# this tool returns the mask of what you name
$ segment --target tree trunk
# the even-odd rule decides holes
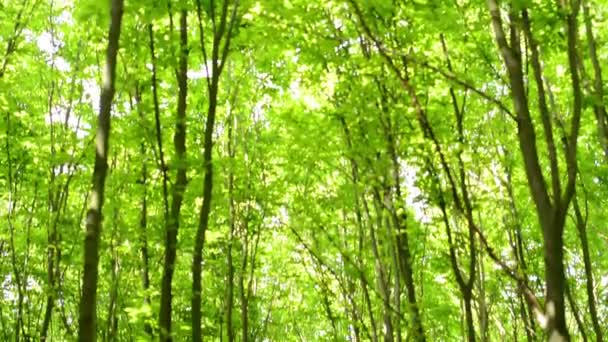
[[[553,151],[549,150],[549,156],[551,164],[551,177],[553,188],[553,199],[549,195],[539,160],[534,125],[531,117],[522,69],[519,32],[514,13],[510,13],[511,23],[510,39],[511,46],[507,41],[503,27],[499,6],[496,0],[487,0],[497,44],[508,72],[511,89],[511,95],[517,118],[519,144],[522,154],[528,183],[543,234],[545,267],[545,286],[546,290],[545,311],[547,338],[551,341],[569,341],[570,337],[566,325],[564,296],[565,284],[563,260],[563,233],[567,209],[574,193],[577,169],[576,152],[582,105],[582,97],[577,67],[576,44],[576,17],[578,10],[578,1],[574,1],[571,9],[562,1],[558,2],[559,10],[566,12],[566,23],[568,48],[567,50],[573,94],[573,106],[570,136],[564,137],[567,172],[567,182],[564,193],[561,192],[561,180]],[[540,96],[542,97],[542,82],[533,40],[532,48],[536,78]],[[527,36],[531,37],[526,9],[521,12]],[[545,121],[547,115],[545,101],[539,101],[541,115]],[[545,134],[550,150],[551,136],[550,127],[544,123]]]
[[[564,294],[565,296],[565,276],[563,262],[563,222],[558,222],[543,229],[544,235],[545,275],[546,294],[545,303],[545,314],[548,320],[547,327],[548,336],[550,341],[565,341],[569,340],[569,335],[566,327]],[[557,232],[553,229],[561,227]]]
[[[93,179],[92,199],[87,215],[84,245],[84,269],[82,281],[82,295],[80,303],[79,326],[79,340],[85,342],[96,342],[96,311],[99,251],[99,243],[101,232],[102,211],[104,196],[106,174],[108,168],[107,161],[111,114],[111,106],[114,93],[117,55],[123,10],[123,0],[111,0],[111,20],[108,38],[108,43],[104,76],[104,82],[101,90],[100,107],[96,137],[96,152]]]
[[[463,300],[464,300],[465,312],[465,319],[467,327],[467,338],[469,342],[476,342],[475,334],[474,321],[472,313],[472,295],[469,291],[469,293],[465,293]]]
[[[204,179],[203,186],[203,201],[199,213],[199,222],[195,238],[192,267],[192,298],[191,302],[192,322],[191,321],[193,342],[198,342],[202,341],[201,321],[202,263],[202,256],[206,232],[208,228],[211,205],[213,182],[213,167],[212,160],[213,132],[215,125],[218,92],[220,77],[229,53],[231,39],[235,25],[238,6],[238,0],[233,6],[231,14],[229,7],[230,0],[224,0],[221,8],[219,26],[213,19],[213,36],[211,56],[211,80],[208,80],[208,97],[209,101],[205,126],[203,146],[204,150],[203,155]],[[196,1],[199,26],[200,44],[203,55],[207,59],[207,52],[202,25],[201,0]],[[215,16],[215,7],[212,6],[211,16]]]
[[[234,194],[234,172],[233,168],[230,168],[228,178],[229,216],[230,227],[228,244],[227,257],[226,306],[226,325],[228,340],[228,342],[233,342],[235,335],[233,324],[234,290],[234,275],[233,248],[233,244],[235,237],[235,229],[237,217]],[[228,120],[228,144],[227,148],[229,157],[232,162],[231,165],[234,165],[235,155],[235,148],[233,139],[234,119],[235,118],[231,117]]]
[[[118,253],[116,243],[116,239],[118,220],[118,207],[115,206],[113,216],[113,229],[110,244],[110,250],[111,256],[110,265],[111,269],[110,274],[110,287],[108,312],[107,333],[107,341],[115,341],[118,333],[118,315],[117,310],[119,279],[119,266]]]
[[[195,246],[193,258],[192,271],[193,280],[192,287],[192,299],[191,303],[192,311],[192,336],[194,342],[198,342],[202,341],[201,322],[201,296],[202,288],[201,283],[202,279],[202,255],[211,207],[211,199],[213,183],[212,149],[213,143],[213,130],[214,126],[217,102],[217,94],[218,86],[217,81],[212,81],[209,98],[209,104],[204,141],[204,169],[203,202],[199,214],[199,223],[195,239]]]
[[[596,335],[596,342],[603,342],[603,335],[602,328],[599,322],[594,291],[595,287],[591,260],[587,235],[587,219],[583,216],[578,203],[578,196],[576,196],[573,201],[574,211],[575,209],[576,226],[581,243],[581,247],[583,254],[583,259],[586,278],[586,282],[585,282],[590,314],[594,332]]]
[[[174,143],[176,154],[176,167],[177,171],[176,178],[172,193],[172,199],[169,218],[166,224],[165,247],[165,253],[163,269],[159,323],[161,341],[172,341],[171,328],[172,304],[172,281],[176,258],[180,214],[183,196],[187,184],[186,167],[186,120],[187,80],[187,60],[188,56],[187,37],[187,11],[182,9],[180,17],[180,50],[179,67],[177,71],[177,80],[179,89],[174,139]]]
[[[248,302],[248,297],[246,293],[244,279],[245,273],[243,269],[241,269],[241,273],[239,277],[239,287],[240,305],[241,313],[240,311],[241,321],[241,336],[242,342],[248,342],[249,338],[249,329],[248,324],[249,326],[248,307],[249,303]]]
[[[393,125],[388,110],[387,95],[384,88],[379,85],[379,89],[382,93],[382,112],[385,116],[383,122],[385,139],[387,144],[387,151],[390,157],[392,166],[391,175],[394,191],[394,201],[390,197],[385,201],[391,201],[389,206],[395,240],[396,254],[398,258],[398,265],[397,272],[404,280],[408,302],[408,309],[413,330],[414,340],[422,342],[426,341],[426,338],[422,321],[419,307],[417,302],[409,242],[409,233],[407,225],[407,217],[406,212],[401,203],[402,199],[400,169]],[[400,340],[400,332],[398,332],[398,340]],[[395,293],[395,296],[400,296],[400,293]],[[400,310],[400,303],[397,309]],[[397,206],[394,202],[399,203]]]
[[[147,153],[145,139],[142,139],[140,146],[140,153],[142,158],[141,173],[141,185],[143,189],[143,193],[141,199],[141,209],[139,225],[140,231],[140,247],[142,287],[144,294],[143,302],[146,307],[151,307],[151,302],[149,294],[150,281],[149,270],[149,255],[147,233],[147,226],[148,210],[147,199],[148,175],[146,157]],[[145,127],[145,123],[144,114],[142,108],[139,85],[136,85],[135,94],[135,99],[142,126]],[[149,320],[151,318],[146,316],[144,324],[144,330],[149,337],[153,338],[153,331],[152,326]]]
[[[571,310],[577,326],[582,338],[583,342],[588,342],[587,334],[585,330],[584,324],[580,316],[579,310],[573,297],[570,285],[566,283],[566,290],[565,288],[566,297],[570,305]]]
[[[361,195],[357,189],[360,184],[359,173],[359,166],[357,160],[352,157],[353,144],[350,130],[346,122],[345,118],[341,116],[339,119],[343,130],[346,144],[349,154],[350,172],[351,170],[352,183],[354,187],[354,207],[356,222],[358,229],[358,245],[357,266],[359,270],[359,279],[363,293],[366,306],[370,321],[371,328],[371,340],[374,342],[378,342],[377,326],[368,289],[367,284],[363,270],[363,257],[362,255],[365,230],[361,205],[361,202],[366,200],[360,196]],[[375,242],[375,236],[372,245],[373,250],[376,251]],[[370,236],[375,233],[370,232]],[[376,256],[377,252],[374,252],[374,256]]]
[[[9,205],[8,207],[7,220],[10,238],[10,251],[13,280],[17,289],[17,312],[14,329],[15,333],[15,342],[19,342],[21,330],[23,329],[23,312],[24,288],[22,285],[22,278],[21,270],[19,270],[15,244],[15,227],[12,218],[16,206],[17,200],[15,197],[15,182],[13,178],[12,162],[10,141],[11,131],[11,122],[10,118],[11,114],[7,112],[7,131],[5,143],[7,163],[8,165],[8,185],[9,189],[8,200]],[[52,277],[53,271],[51,266],[51,270],[48,275]],[[49,252],[52,251],[49,245]]]
[[[605,104],[604,106],[604,89],[601,66],[597,54],[596,41],[593,32],[593,26],[589,9],[588,0],[583,0],[583,19],[585,24],[586,34],[589,50],[590,57],[594,71],[594,87],[593,91],[595,97],[593,106],[596,117],[597,127],[599,140],[604,153],[605,160],[608,161],[608,117]],[[600,331],[599,338],[602,339]]]

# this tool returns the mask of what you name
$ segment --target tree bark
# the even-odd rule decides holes
[[[96,342],[96,311],[99,251],[99,243],[101,232],[102,210],[104,198],[105,182],[108,167],[107,162],[110,129],[111,107],[115,89],[115,80],[117,56],[123,11],[123,0],[111,0],[111,20],[108,38],[108,43],[104,76],[104,82],[102,86],[100,100],[100,107],[96,137],[96,152],[93,179],[92,197],[86,220],[86,230],[84,242],[84,269],[82,281],[82,296],[80,302],[79,325],[79,340],[85,342]]]
[[[238,0],[234,3],[230,14],[229,0],[224,0],[221,8],[219,25],[216,25],[215,16],[215,7],[212,7],[213,38],[211,56],[211,80],[208,80],[208,91],[209,101],[205,126],[203,161],[204,168],[203,201],[199,213],[199,222],[195,238],[195,245],[193,253],[192,272],[192,298],[191,302],[192,322],[192,338],[194,342],[202,341],[201,321],[202,263],[203,259],[202,255],[204,246],[206,232],[208,228],[211,205],[213,182],[213,171],[212,157],[213,137],[218,99],[218,93],[220,77],[226,62],[230,48],[231,37],[235,26],[237,9],[239,4]],[[204,58],[207,59],[207,53],[202,22],[201,1],[197,0],[197,13],[199,25],[200,45]]]
[[[9,246],[11,259],[12,273],[12,277],[14,277],[14,282],[17,289],[17,312],[14,329],[15,335],[15,342],[20,342],[20,334],[23,328],[23,310],[24,290],[21,271],[18,266],[17,255],[15,244],[15,227],[13,223],[13,214],[16,208],[16,204],[18,200],[15,195],[16,182],[13,178],[12,162],[10,141],[11,131],[11,113],[7,112],[7,132],[5,142],[6,154],[8,170],[7,178],[9,191],[8,196],[8,211],[6,216],[8,225],[10,240]],[[49,274],[53,275],[52,268]]]
[[[604,89],[601,66],[597,54],[596,40],[593,33],[593,27],[591,17],[589,10],[588,0],[582,0],[583,18],[585,26],[587,41],[589,49],[589,53],[594,72],[593,92],[595,97],[593,106],[597,124],[598,135],[604,154],[605,160],[608,160],[608,116],[604,102]]]
[[[504,63],[508,72],[513,104],[517,115],[518,137],[528,183],[542,231],[544,247],[546,300],[545,301],[545,330],[550,341],[569,341],[570,337],[566,326],[564,297],[565,293],[565,278],[563,260],[563,233],[567,209],[574,193],[577,169],[576,149],[581,117],[582,99],[577,63],[576,47],[578,0],[569,8],[563,0],[558,2],[559,10],[566,13],[567,51],[573,95],[573,105],[570,136],[565,136],[565,156],[567,168],[567,181],[562,194],[561,180],[556,161],[552,160],[551,177],[553,188],[553,197],[549,196],[540,164],[535,131],[531,116],[522,70],[522,58],[517,20],[522,20],[528,37],[531,37],[526,9],[522,10],[522,18],[518,19],[514,13],[510,13],[510,46],[507,41],[497,0],[487,0],[488,6],[497,43]],[[533,65],[539,90],[541,118],[546,119],[547,112],[535,43],[532,39]],[[544,122],[545,137],[551,142],[551,126]],[[549,158],[556,159],[549,143]]]
[[[107,318],[107,327],[106,332],[107,334],[106,341],[115,341],[118,333],[118,316],[119,276],[119,263],[116,239],[117,230],[119,215],[118,207],[114,207],[112,234],[110,241],[110,252],[111,256],[110,263],[111,270],[110,271],[110,285],[109,302]],[[114,165],[111,167],[114,169]]]
[[[358,228],[358,252],[356,265],[359,270],[359,279],[363,292],[365,302],[370,321],[371,334],[370,339],[374,342],[378,341],[377,327],[367,285],[363,272],[363,258],[362,254],[365,231],[365,226],[362,213],[361,202],[365,200],[358,191],[358,187],[360,186],[359,165],[356,159],[352,156],[353,144],[351,133],[344,117],[339,118],[344,134],[350,168],[353,188],[354,188],[354,207],[356,223]],[[376,251],[375,242],[375,236],[372,242],[372,248]],[[377,252],[374,252],[374,257],[376,257]],[[370,235],[374,234],[372,231]]]
[[[581,336],[583,342],[587,342],[588,340],[587,334],[585,330],[584,324],[580,316],[579,310],[573,297],[570,285],[566,284],[566,297],[570,305],[571,311]]]
[[[237,215],[234,194],[234,169],[230,168],[228,176],[229,217],[230,226],[227,256],[227,261],[226,302],[226,323],[228,342],[234,342],[235,332],[233,326],[234,291],[234,269],[233,254],[233,244],[235,237],[235,230],[237,222]],[[233,139],[234,120],[232,112],[228,119],[228,139],[227,148],[229,157],[232,162],[231,165],[234,165],[235,155],[235,145]]]
[[[148,175],[146,158],[147,154],[145,139],[142,139],[140,146],[140,154],[142,158],[141,173],[141,184],[143,192],[141,199],[141,210],[139,223],[140,233],[140,245],[139,247],[141,259],[141,273],[142,287],[144,294],[143,302],[145,306],[150,307],[151,303],[149,292],[150,282],[149,267],[148,230],[148,204],[147,200],[148,182]],[[139,85],[135,86],[135,100],[142,127],[146,127],[146,122],[142,108]],[[153,329],[150,321],[150,317],[146,317],[144,324],[144,330],[149,337],[153,338]]]
[[[583,259],[586,278],[585,284],[589,307],[589,311],[591,318],[594,332],[596,336],[596,342],[603,342],[603,334],[598,315],[594,289],[595,288],[591,258],[589,250],[589,245],[587,235],[587,207],[585,202],[585,217],[583,217],[578,201],[578,195],[575,195],[573,202],[574,211],[575,211],[576,226],[579,238],[581,242],[581,247],[583,254]]]
[[[178,97],[174,143],[176,155],[176,180],[172,190],[172,197],[169,217],[166,223],[165,242],[165,252],[163,270],[159,321],[160,335],[160,340],[167,342],[174,340],[171,333],[172,299],[172,282],[176,258],[180,213],[185,189],[187,184],[186,165],[186,129],[187,81],[188,54],[187,37],[187,10],[182,10],[180,14],[180,49],[179,66],[176,73],[178,88]]]
[[[407,225],[407,215],[402,203],[401,179],[400,172],[399,157],[397,153],[397,144],[392,121],[389,115],[386,90],[378,82],[381,95],[381,102],[382,106],[381,110],[384,115],[383,125],[385,138],[387,145],[387,152],[390,157],[392,166],[391,175],[394,191],[394,199],[390,198],[386,201],[390,202],[389,209],[391,217],[396,243],[395,245],[398,258],[398,273],[404,280],[408,302],[410,318],[413,329],[413,336],[414,340],[424,342],[426,338],[419,307],[417,302],[409,242],[409,233]],[[400,304],[396,301],[397,310],[400,310]],[[400,331],[398,334],[398,340],[400,340]],[[394,296],[401,296],[398,292]]]

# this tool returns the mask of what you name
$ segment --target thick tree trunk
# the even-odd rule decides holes
[[[99,243],[101,232],[102,210],[104,198],[105,182],[108,167],[107,162],[109,136],[110,132],[111,106],[115,88],[115,74],[123,9],[123,0],[111,0],[111,20],[108,38],[108,43],[104,76],[104,82],[101,90],[100,107],[96,137],[96,152],[93,179],[92,199],[87,215],[84,245],[84,269],[82,281],[82,295],[80,303],[79,326],[79,340],[85,342],[96,342],[96,310],[99,252]]]
[[[547,331],[549,340],[552,342],[564,341],[569,340],[569,334],[566,327],[565,310],[565,276],[563,262],[563,231],[564,221],[549,226],[549,229],[544,229],[545,280],[546,289],[545,308],[545,313],[547,320]],[[554,229],[560,227],[562,229]]]
[[[472,293],[466,293],[463,298],[464,302],[465,310],[465,320],[467,327],[467,340],[470,342],[475,342],[476,340],[475,336],[474,321],[472,311]]]

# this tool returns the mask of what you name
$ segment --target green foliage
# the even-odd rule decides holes
[[[465,292],[457,279],[473,277],[471,302],[477,340],[524,340],[531,320],[517,277],[543,302],[545,289],[545,239],[526,173],[507,71],[495,42],[485,1],[421,1],[399,2],[367,0],[313,2],[293,1],[242,1],[237,9],[227,61],[219,82],[216,125],[213,132],[213,188],[210,219],[202,256],[202,332],[208,341],[307,341],[384,340],[389,322],[395,338],[410,339],[414,333],[414,308],[418,310],[427,341],[457,341],[466,337]],[[84,228],[92,178],[100,91],[110,13],[107,1],[1,1],[0,6],[0,249],[3,261],[0,265],[0,340],[34,340],[67,341],[76,339],[81,290]],[[188,180],[180,215],[172,304],[174,341],[191,338],[192,261],[204,187],[204,136],[210,102],[211,49],[224,1],[201,0],[204,57],[195,1],[127,1],[122,28],[111,126],[109,164],[100,253],[97,313],[98,336],[105,341],[148,341],[148,330],[157,338],[166,230],[177,168],[186,167]],[[573,341],[596,336],[589,302],[594,297],[599,325],[606,326],[607,264],[602,253],[608,239],[606,206],[608,170],[596,114],[606,104],[598,90],[581,7],[577,24],[583,113],[578,137],[576,195],[565,209],[564,258],[569,295],[566,318]],[[519,0],[501,6],[506,33],[508,12],[529,14],[534,41],[538,43],[557,152],[558,180],[567,184],[566,139],[571,139],[574,100],[564,14],[554,2]],[[519,33],[526,90],[544,182],[551,189],[551,164],[531,58],[531,46],[520,20],[514,24]],[[179,9],[188,9],[188,77],[186,158],[179,161],[173,146],[178,97]],[[589,2],[600,67],[606,63],[606,1]],[[148,25],[153,26],[160,137],[157,131]],[[543,340],[543,330],[537,323],[528,340]],[[595,282],[591,298],[586,289],[590,278]],[[43,329],[46,309],[50,311],[49,328]],[[159,142],[167,169],[162,171]],[[410,304],[409,284],[417,303]],[[166,170],[168,195],[162,185]],[[577,220],[575,202],[584,220]]]

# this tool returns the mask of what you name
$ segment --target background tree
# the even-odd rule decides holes
[[[605,1],[515,1],[401,2],[345,0],[324,1],[125,1],[111,107],[104,88],[109,26],[115,24],[109,4],[90,0],[27,0],[0,3],[0,188],[0,339],[6,341],[96,339],[104,340],[313,341],[593,340],[602,341],[606,333],[607,262],[601,255],[606,246],[606,162],[603,75],[606,5]],[[95,195],[90,182],[99,165],[107,165],[103,207],[95,207],[105,227],[97,232],[97,249],[81,246],[87,235],[87,210]],[[112,136],[103,163],[95,165],[97,118],[102,111],[112,122]],[[81,307],[89,318],[80,323]],[[86,276],[81,265],[89,260]]]

